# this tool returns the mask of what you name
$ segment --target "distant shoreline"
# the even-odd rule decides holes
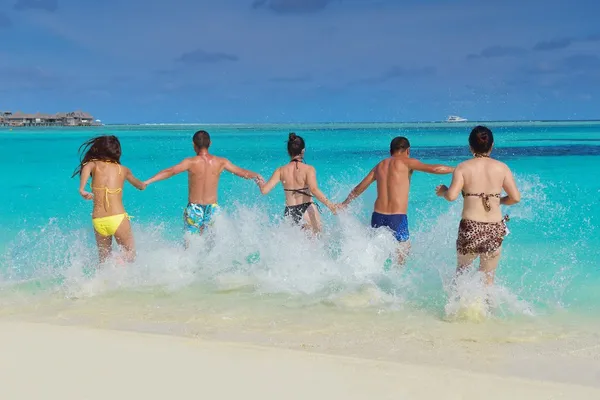
[[[465,128],[477,125],[486,125],[492,127],[520,127],[543,126],[551,127],[570,126],[600,126],[600,120],[555,120],[533,121],[524,120],[522,121],[483,121],[449,122],[443,121],[433,122],[320,122],[274,123],[153,123],[109,124],[86,126],[1,126],[0,131],[12,130],[18,128],[28,130],[59,130],[64,128],[93,129],[114,129],[135,127],[153,129],[170,129],[182,127],[208,127],[238,129],[274,128],[281,129],[287,128],[308,130],[315,129],[334,129],[338,128],[349,129],[367,129],[371,128],[384,129],[413,128]]]

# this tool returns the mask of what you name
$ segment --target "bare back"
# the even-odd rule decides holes
[[[311,197],[292,191],[296,189],[306,193],[311,194],[309,187],[309,173],[315,168],[300,162],[291,162],[279,168],[280,174],[280,179],[285,191],[285,195],[286,205],[292,206],[313,201]]]
[[[462,218],[482,222],[497,222],[501,220],[502,216],[500,206],[500,199],[507,177],[510,173],[508,166],[501,162],[487,157],[485,158],[475,158],[461,163],[457,168],[457,173],[461,174],[463,181],[463,186],[462,190],[464,194],[471,194],[464,197],[464,202]],[[478,194],[487,195],[489,200],[490,210],[486,210],[484,204],[484,198]]]
[[[91,187],[94,194],[92,218],[99,218],[123,213],[125,212],[122,199],[122,193],[125,180],[129,171],[126,167],[115,163],[111,163],[100,161],[93,161],[91,171],[92,178]]]
[[[204,205],[217,203],[218,186],[220,177],[225,168],[226,159],[208,154],[202,154],[185,160],[189,163],[188,172],[188,202],[196,204],[204,204]]]
[[[406,163],[411,158],[403,157],[390,157],[380,162],[374,169],[377,186],[377,198],[373,211],[383,214],[407,214],[410,181],[413,172]]]

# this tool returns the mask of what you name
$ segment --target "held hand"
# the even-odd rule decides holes
[[[88,200],[92,200],[93,198],[93,194],[83,190],[80,190],[79,192],[83,199]]]
[[[146,182],[142,182],[142,184],[140,188],[138,189],[142,191],[146,189],[148,185]]]
[[[347,207],[348,209],[348,203],[347,205],[344,201],[343,203],[339,203],[334,205],[335,208],[336,206],[337,211],[346,211]]]
[[[436,187],[436,192],[437,196],[442,197],[443,197],[448,190],[448,187],[445,185],[440,185]]]
[[[261,175],[256,175],[258,176],[254,178],[254,180],[259,187],[261,187],[266,183],[264,179]]]

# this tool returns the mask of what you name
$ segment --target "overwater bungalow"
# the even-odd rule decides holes
[[[53,115],[40,113],[32,114],[27,114],[20,111],[13,113],[9,111],[0,112],[0,126],[22,127],[25,126],[29,127],[42,126],[96,126],[100,124],[94,120],[94,117],[88,113],[80,111],[76,111],[67,113],[58,113]]]

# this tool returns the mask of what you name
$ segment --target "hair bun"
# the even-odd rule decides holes
[[[294,133],[290,133],[289,136],[289,140],[295,140],[297,137],[298,136]]]
[[[478,135],[477,139],[480,144],[484,144],[487,143],[488,139],[488,134],[485,132],[483,132]]]

